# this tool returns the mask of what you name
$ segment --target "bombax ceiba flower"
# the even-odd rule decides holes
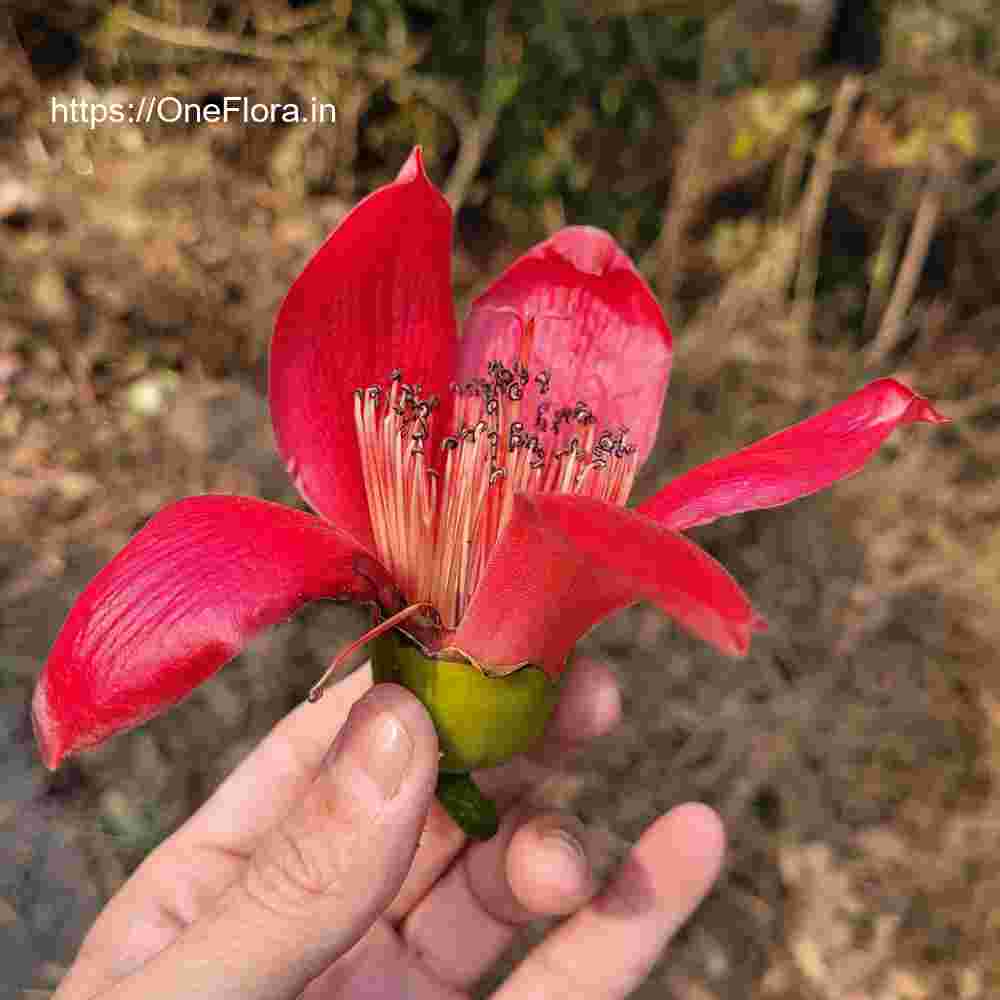
[[[634,478],[655,440],[671,364],[671,334],[655,298],[629,259],[608,234],[585,226],[564,229],[520,258],[473,304],[461,339],[457,338],[451,289],[451,210],[428,178],[416,149],[394,182],[366,197],[339,225],[292,286],[279,312],[270,356],[270,404],[277,442],[296,486],[318,516],[250,498],[212,495],[185,499],[158,513],[84,590],[62,629],[38,683],[32,706],[38,743],[50,769],[64,757],[158,714],[220,668],[260,630],[319,598],[372,604],[375,678],[404,683],[424,701],[438,726],[444,773],[497,764],[534,743],[543,729],[574,644],[597,621],[640,600],[651,601],[686,629],[731,655],[743,655],[761,621],[734,579],[682,531],[742,511],[785,504],[857,471],[900,423],[944,420],[929,403],[892,378],[875,381],[823,413],[676,478],[634,510],[625,507]],[[467,802],[449,806],[458,819]]]

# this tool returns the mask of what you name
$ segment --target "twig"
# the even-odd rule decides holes
[[[705,194],[703,154],[709,140],[708,117],[711,106],[712,79],[709,74],[707,57],[703,51],[696,94],[694,100],[696,110],[693,123],[689,128],[676,159],[660,237],[657,246],[657,290],[662,299],[671,301],[679,269],[685,235],[693,217]],[[702,46],[709,44],[706,38]]]
[[[702,307],[686,328],[682,346],[687,371],[714,370],[719,361],[719,344],[764,313],[772,315],[785,310],[784,298],[791,283],[802,266],[803,241],[809,237],[815,242],[831,184],[836,150],[847,123],[851,106],[864,85],[861,77],[848,77],[835,97],[833,110],[820,145],[826,154],[813,170],[807,190],[794,214],[785,222],[770,228],[762,247],[751,265],[732,274],[715,302]],[[803,305],[797,302],[801,325]],[[814,294],[815,280],[809,298]]]
[[[778,222],[782,223],[790,217],[796,194],[801,188],[808,150],[808,135],[804,127],[800,127],[790,141],[787,152],[782,161],[778,183],[775,215]]]
[[[294,62],[316,62],[319,54],[314,46],[278,44],[261,41],[244,39],[228,33],[195,27],[171,25],[127,8],[119,7],[112,12],[113,23],[161,42],[176,46],[194,48],[261,59]],[[342,53],[329,53],[330,59],[346,68],[353,64],[353,58],[345,59]]]
[[[424,99],[453,122],[459,137],[459,155],[445,188],[445,194],[455,209],[461,204],[478,170],[496,128],[502,105],[489,98],[488,90],[502,61],[501,51],[509,5],[505,5],[493,15],[494,27],[487,40],[483,109],[478,116],[472,112],[459,89],[448,82],[425,74],[415,74],[403,80],[403,73],[419,60],[422,51],[414,48],[399,60],[369,55],[360,63],[353,55],[309,44],[281,44],[246,39],[227,33],[195,27],[170,25],[126,8],[117,8],[113,16],[118,25],[166,44],[266,60],[319,65],[342,70],[361,70],[380,82],[399,81],[406,89]]]
[[[834,98],[830,118],[817,150],[816,161],[802,203],[799,253],[800,260],[795,289],[795,303],[792,316],[797,327],[803,335],[811,328],[818,271],[819,236],[828,201],[840,143],[849,123],[852,107],[863,91],[862,77],[852,74],[844,78]]]
[[[887,299],[892,286],[892,280],[897,267],[905,229],[904,223],[911,213],[919,188],[919,177],[916,171],[906,171],[899,185],[892,213],[886,222],[875,259],[877,266],[871,276],[870,291],[867,300],[863,328],[866,332],[874,329],[877,316],[883,315]],[[884,265],[884,273],[880,270]]]
[[[355,55],[311,44],[280,44],[242,38],[228,33],[188,26],[174,26],[124,7],[117,7],[112,14],[113,23],[167,44],[266,60],[299,63],[313,63],[346,70],[362,68],[376,78],[393,79],[420,57],[420,52],[411,53],[407,59],[401,60],[368,55],[360,67]]]
[[[445,186],[444,194],[455,212],[460,208],[477,173],[495,132],[504,103],[496,97],[495,88],[496,74],[503,64],[503,45],[511,4],[507,2],[492,8],[489,16],[490,24],[484,50],[485,68],[483,87],[481,92],[479,114],[463,125],[458,121],[459,155]]]
[[[878,333],[866,354],[866,363],[872,367],[880,364],[901,339],[904,319],[912,303],[930,244],[942,212],[943,194],[937,180],[937,173],[932,170],[925,180],[910,236],[890,300],[882,319]]]
[[[255,18],[255,24],[256,30],[270,35],[289,35],[302,30],[315,27],[335,19],[342,20],[343,16],[324,6],[283,14],[269,14],[265,12],[259,12]]]

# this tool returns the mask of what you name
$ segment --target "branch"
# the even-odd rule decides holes
[[[878,333],[866,353],[866,364],[879,365],[893,349],[901,338],[904,319],[912,303],[931,241],[942,213],[943,195],[936,173],[931,171],[926,178],[902,264],[899,270],[891,298],[883,316]]]
[[[848,74],[842,81],[833,101],[830,118],[817,150],[815,166],[812,171],[802,205],[799,253],[800,261],[795,288],[795,303],[793,318],[801,334],[806,334],[811,326],[818,271],[819,237],[837,162],[838,148],[849,123],[851,111],[863,88],[862,77]]]
[[[283,44],[247,39],[227,33],[195,27],[175,26],[136,12],[126,7],[116,7],[111,14],[112,24],[174,46],[192,48],[265,60],[322,65],[339,69],[350,70],[359,68],[358,59],[352,54],[309,43]],[[401,72],[419,59],[421,52],[415,51],[402,60],[368,55],[360,66],[375,78],[384,80],[397,78]]]
[[[480,166],[495,132],[505,102],[497,98],[495,91],[496,74],[503,65],[503,46],[510,9],[510,2],[505,2],[492,9],[489,18],[491,22],[486,41],[484,54],[486,67],[480,101],[480,112],[463,126],[461,122],[457,122],[459,139],[459,155],[446,184],[444,193],[454,211],[458,211],[464,201],[470,186],[478,173]]]

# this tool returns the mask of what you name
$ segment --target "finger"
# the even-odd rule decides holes
[[[540,996],[572,996],[581,1000],[611,1000],[629,995],[647,976],[664,947],[709,891],[721,868],[726,843],[720,819],[713,811],[702,805],[690,804],[674,809],[647,829],[611,884],[590,903],[536,946],[495,995],[495,1000],[512,1000]]]
[[[177,848],[187,850],[191,844],[218,844],[232,852],[252,849],[258,838],[283,816],[311,782],[333,736],[340,729],[352,705],[374,684],[369,663],[340,682],[316,703],[304,703],[291,712],[220,786],[213,796],[175,835]],[[536,757],[550,762],[562,759],[614,726],[621,715],[621,700],[615,675],[603,664],[584,659],[574,664],[566,678],[566,685]],[[493,782],[513,793],[526,785],[535,772],[519,777],[515,771],[497,767]],[[263,802],[258,791],[265,784],[272,792]]]
[[[222,845],[229,851],[251,850],[260,838],[285,815],[314,779],[333,739],[343,726],[353,706],[373,685],[370,663],[366,663],[332,688],[317,702],[300,704],[274,727],[270,733],[226,779],[211,797],[175,835],[182,849],[193,843]],[[269,788],[267,797],[260,795],[262,786]]]
[[[525,792],[546,778],[559,761],[568,759],[583,746],[613,728],[621,717],[621,699],[616,677],[606,665],[582,658],[572,668],[566,678],[561,696],[540,746],[531,757],[521,757],[508,765],[476,773],[476,780],[485,793],[495,798],[500,809],[506,809]],[[386,919],[400,921],[438,880],[465,844],[466,838],[436,800],[432,805],[413,866],[403,888],[386,913]]]
[[[527,819],[519,809],[506,817],[496,837],[471,846],[405,919],[400,931],[414,958],[428,968],[437,979],[453,987],[468,987],[480,978],[507,949],[521,926],[539,917],[564,915],[584,904],[592,891],[591,870],[579,838],[583,827],[574,817],[549,814]]]
[[[189,927],[173,944],[118,987],[115,997],[154,1000],[191,995],[217,1000],[289,1000],[364,935],[400,887],[412,859],[436,781],[437,741],[432,722],[423,707],[406,689],[387,684],[377,686],[355,705],[320,771],[299,802],[255,848],[244,877],[226,893],[216,911]]]

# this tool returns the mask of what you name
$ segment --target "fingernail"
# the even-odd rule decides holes
[[[413,752],[413,744],[407,731],[396,715],[383,710],[362,725],[361,732],[355,733],[348,752],[358,765],[374,782],[385,800],[392,799],[397,793],[409,767]]]
[[[559,852],[566,859],[575,864],[587,864],[586,852],[577,838],[569,831],[562,827],[555,827],[545,832],[543,842],[546,848]]]

